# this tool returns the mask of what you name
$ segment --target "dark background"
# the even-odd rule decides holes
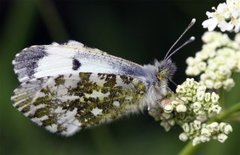
[[[52,134],[37,126],[12,107],[10,99],[12,92],[19,84],[16,77],[13,72],[13,67],[10,62],[14,59],[14,55],[22,49],[31,45],[40,44],[49,44],[55,41],[61,43],[65,42],[70,39],[79,41],[90,47],[96,47],[111,54],[142,64],[152,63],[154,59],[162,59],[169,48],[183,31],[191,20],[192,18],[196,18],[197,22],[193,28],[185,35],[182,41],[186,40],[192,35],[196,36],[196,41],[183,49],[173,56],[173,58],[179,68],[173,80],[179,84],[186,78],[184,71],[186,66],[185,59],[201,49],[201,37],[205,30],[201,26],[202,21],[207,18],[205,12],[210,11],[212,6],[216,6],[221,1],[197,0],[158,0],[108,1],[86,0],[84,1],[76,0],[0,0],[0,154],[3,155],[39,155],[66,155],[77,154],[90,155],[94,154],[105,155],[165,155],[163,154],[173,155],[179,153],[185,144],[178,139],[178,135],[181,131],[179,127],[172,128],[174,129],[167,133],[147,113],[130,116],[114,122],[110,124],[82,131],[71,137],[67,138]],[[206,145],[204,145],[199,154],[236,154],[239,152],[238,143],[240,135],[236,132],[240,128],[236,126],[228,141],[224,145],[214,141]]]

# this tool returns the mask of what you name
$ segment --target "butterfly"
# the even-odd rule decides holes
[[[37,45],[26,48],[16,55],[15,59],[13,60],[14,70],[18,77],[19,82],[21,83],[19,87],[14,90],[14,94],[11,99],[15,108],[36,123],[51,132],[66,136],[72,135],[82,129],[95,126],[115,120],[124,116],[144,110],[146,108],[150,109],[156,107],[159,101],[163,99],[168,94],[168,82],[172,77],[176,70],[176,65],[172,62],[170,58],[176,51],[171,53],[171,48],[162,61],[155,60],[154,64],[142,65],[117,57],[108,54],[98,49],[87,47],[76,41],[70,41],[64,44],[53,43],[49,45]],[[192,37],[186,44],[193,40]],[[192,20],[191,25],[196,21]],[[182,35],[187,31],[187,28]]]

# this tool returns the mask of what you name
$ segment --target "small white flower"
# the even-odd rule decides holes
[[[188,140],[188,135],[187,134],[183,132],[184,133],[182,133],[179,135],[179,139],[184,142]]]
[[[219,21],[218,26],[222,32],[228,31],[232,31],[234,27],[234,25],[225,21]]]
[[[186,86],[190,88],[194,87],[195,83],[194,79],[193,78],[189,79],[190,78],[186,79]]]
[[[195,59],[193,57],[189,57],[186,59],[186,63],[190,65],[194,65],[195,63]],[[240,38],[240,37],[239,36],[239,38]],[[240,42],[240,39],[239,40]]]
[[[215,81],[213,88],[216,89],[220,89],[222,86],[223,85],[222,82],[218,81],[216,83]]]
[[[205,73],[209,80],[210,79],[213,81],[217,79],[217,74],[216,76],[215,70],[206,69]],[[215,63],[217,64],[216,61]],[[209,64],[209,66],[210,66],[210,65]]]
[[[204,83],[205,84],[207,88],[212,88],[214,86],[214,82],[212,80],[208,79],[209,80],[205,80]]]
[[[213,31],[216,27],[218,24],[218,20],[215,18],[211,18],[209,19],[204,21],[202,24],[204,28],[208,28],[208,31]],[[207,12],[207,15],[209,15],[209,12]]]
[[[198,68],[200,71],[204,71],[206,68],[206,63],[205,62],[201,62],[198,64]]]
[[[162,112],[162,117],[165,119],[169,119],[173,116],[169,113],[164,112],[163,114]]]
[[[196,130],[199,130],[201,127],[201,121],[197,120],[194,120],[193,124],[193,128]]]
[[[230,77],[231,73],[231,69],[230,71],[231,68],[229,68],[226,66],[221,66],[220,68],[219,66],[218,72],[218,76],[223,77]],[[224,62],[224,60],[220,60],[220,62]]]
[[[239,9],[240,9],[239,1],[237,0],[227,0],[226,3],[221,3],[216,7],[218,8],[213,7],[214,12],[206,12],[206,16],[207,15],[209,19],[205,20],[202,24],[204,28],[208,28],[209,31],[213,31],[216,27],[219,27],[221,31],[231,31],[238,32],[240,27],[239,21],[240,17],[240,13]]]
[[[201,130],[201,134],[206,136],[209,137],[211,136],[211,132],[206,128],[202,128]]]
[[[182,112],[186,112],[187,111],[187,107],[183,104],[180,104],[176,106],[176,111],[180,113]]]
[[[210,131],[210,132],[217,131],[219,130],[219,126],[218,122],[214,122],[212,123],[207,126]]]
[[[222,108],[218,105],[212,105],[210,108],[211,110],[217,114],[219,114],[220,113]]]
[[[197,95],[197,100],[199,101],[203,101],[205,97],[205,92],[203,91],[199,91],[201,92],[197,92],[196,97]]]
[[[235,84],[234,80],[230,78],[231,79],[227,79],[227,80],[223,82],[223,85],[225,90],[230,90],[233,86],[234,88]]]
[[[211,100],[213,103],[217,103],[220,97],[219,96],[219,95],[214,92],[212,92],[211,95]]]
[[[197,111],[196,119],[202,122],[205,122],[208,118],[208,117],[204,111]]]
[[[200,110],[202,106],[200,102],[195,102],[190,106],[192,107],[194,112],[199,111]]]
[[[199,137],[195,137],[192,142],[192,145],[195,146],[201,143],[201,139]]]
[[[205,87],[207,86],[201,85],[197,88],[197,92],[205,92],[207,88]]]
[[[211,95],[208,91],[206,94],[205,92],[205,101],[208,102],[211,100]]]
[[[186,123],[185,122],[182,126],[183,131],[187,133],[188,132],[190,131],[190,126]]]
[[[232,132],[233,130],[231,125],[228,124],[224,126],[223,131],[224,134],[228,134]]]
[[[176,125],[175,124],[175,120],[174,119],[170,119],[169,121],[168,119],[168,123],[172,126]]]
[[[216,42],[216,40],[222,38],[222,34],[217,32],[206,32],[208,33],[204,33],[204,35],[202,37],[203,42],[207,43],[211,43]],[[214,48],[216,47],[212,48],[212,49],[216,49]],[[206,48],[208,49],[210,47]],[[204,45],[206,46],[206,44]],[[209,44],[207,44],[208,46]],[[209,45],[213,45],[211,44]]]
[[[160,124],[163,128],[164,126],[165,131],[169,131],[171,128],[171,126],[166,122],[162,121]]]
[[[219,125],[220,132],[221,130],[223,133],[224,128],[227,124],[225,122],[221,122]]]
[[[182,85],[178,85],[176,91],[178,93],[185,93],[185,90],[183,86]]]
[[[201,142],[204,143],[210,141],[210,138],[204,135],[200,135],[200,137],[199,137]]]
[[[217,140],[222,143],[225,142],[226,139],[228,138],[227,135],[226,135],[222,133],[217,136]]]
[[[167,113],[171,113],[173,110],[173,106],[170,104],[166,105],[164,108],[164,112]]]

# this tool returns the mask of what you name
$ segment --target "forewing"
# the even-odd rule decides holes
[[[103,73],[113,74],[134,76],[141,77],[146,77],[145,73],[143,70],[142,66],[132,62],[113,56],[94,48],[89,48],[78,42],[74,41],[70,41],[64,44],[60,44],[54,43],[50,45],[37,45],[26,48],[16,55],[16,57],[13,61],[14,66],[14,70],[17,75],[20,82],[24,82],[34,78],[40,78],[48,76],[53,76],[71,74],[76,74],[80,72]]]
[[[99,124],[114,120],[124,115],[134,112],[136,112],[144,108],[144,104],[142,100],[146,91],[146,84],[139,79],[124,75],[88,73],[85,73],[60,75],[52,77],[52,76],[34,79],[22,83],[14,92],[12,99],[15,103],[13,105],[27,117],[39,125],[44,127],[51,132],[67,136],[74,134],[77,131],[84,128],[99,125]]]

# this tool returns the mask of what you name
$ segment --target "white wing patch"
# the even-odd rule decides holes
[[[91,113],[95,116],[101,115],[103,110],[98,108],[97,106],[95,109],[94,107],[91,111]]]

